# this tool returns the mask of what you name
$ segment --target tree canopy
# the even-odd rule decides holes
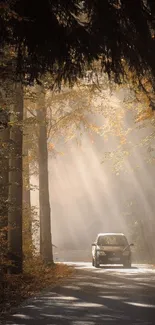
[[[62,79],[72,82],[78,77],[83,75],[84,67],[90,67],[94,60],[99,60],[104,71],[108,73],[109,77],[114,76],[116,82],[120,82],[126,74],[126,67],[134,72],[140,77],[149,74],[151,79],[152,84],[154,84],[155,70],[154,54],[155,46],[155,40],[154,36],[155,28],[155,0],[122,0],[86,0],[82,1],[76,0],[47,0],[41,1],[33,0],[33,2],[29,0],[2,0],[0,5],[1,15],[0,23],[1,27],[1,33],[0,37],[2,46],[8,44],[14,46],[17,52],[17,70],[20,74],[25,72],[31,82],[45,71],[50,71],[57,76],[57,82],[61,82]]]

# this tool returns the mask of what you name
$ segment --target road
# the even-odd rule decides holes
[[[20,325],[94,325],[135,325],[139,324],[144,325],[155,324],[155,267],[154,269],[146,265],[135,265],[132,269],[127,269],[116,267],[102,268],[96,269],[92,267],[90,263],[67,263],[70,265],[74,265],[77,271],[73,277],[65,282],[61,287],[57,287],[27,302],[16,311],[8,320],[5,324]]]

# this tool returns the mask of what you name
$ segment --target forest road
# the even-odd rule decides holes
[[[19,325],[117,325],[135,325],[139,324],[144,325],[155,324],[155,267],[147,265],[135,265],[130,269],[126,269],[122,267],[115,266],[95,268],[91,266],[91,263],[67,263],[69,265],[75,267],[76,271],[71,278],[64,281],[62,285],[47,291],[36,297],[29,300],[23,305],[17,309],[15,313],[9,317],[5,324]]]

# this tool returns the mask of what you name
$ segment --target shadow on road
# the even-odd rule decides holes
[[[136,266],[131,266],[131,268],[130,269],[128,268],[123,267],[125,266],[119,265],[103,265],[103,264],[99,266],[98,269],[102,268],[103,269],[107,269],[111,270],[116,269],[122,269],[126,270],[138,269],[138,267]],[[89,264],[85,263],[81,263],[77,264],[72,263],[72,266],[76,266],[76,269],[90,268],[90,262]]]
[[[68,280],[62,287],[57,287],[51,291],[35,299],[30,300],[28,304],[20,308],[20,310],[10,318],[7,324],[34,325],[100,325],[145,325],[154,324],[155,316],[155,279],[150,277],[146,272],[139,272],[139,269],[134,268],[133,273],[127,270],[122,273],[118,270],[115,270],[111,273],[104,269],[94,269],[88,270],[78,270],[72,279]]]

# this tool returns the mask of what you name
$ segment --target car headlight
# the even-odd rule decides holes
[[[106,255],[104,251],[103,251],[101,247],[97,246],[97,254],[103,256],[105,256]]]
[[[128,251],[124,251],[123,254],[123,256],[127,256],[131,253]]]

